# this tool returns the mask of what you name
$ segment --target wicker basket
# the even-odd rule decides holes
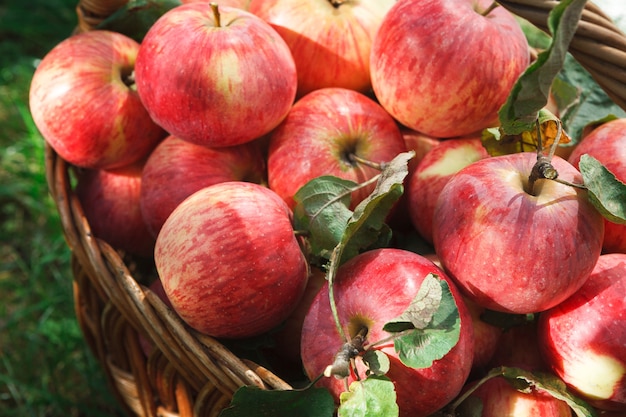
[[[243,385],[254,385],[264,389],[291,389],[290,385],[268,370],[248,360],[239,358],[218,341],[189,329],[145,284],[150,277],[155,278],[157,273],[122,255],[104,242],[93,237],[73,188],[73,168],[48,147],[46,157],[46,172],[50,193],[58,208],[66,240],[72,255],[76,315],[86,341],[103,368],[113,390],[121,405],[131,416],[217,416],[229,403],[234,392]],[[572,53],[619,106],[626,109],[626,36],[594,5],[588,3],[571,48]],[[101,21],[124,4],[127,0],[81,0],[77,7],[79,22],[77,31],[91,30]],[[503,6],[541,28],[545,28],[548,12],[559,2],[546,0],[499,1]],[[140,345],[140,336],[150,341],[154,347],[149,357],[144,354]]]

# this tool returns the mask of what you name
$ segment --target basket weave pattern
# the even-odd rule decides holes
[[[73,168],[48,147],[46,157],[46,173],[50,193],[58,208],[67,243],[72,253],[76,315],[87,343],[102,366],[119,403],[132,416],[217,416],[229,403],[234,392],[243,385],[254,385],[264,389],[290,389],[290,385],[268,370],[235,355],[215,339],[193,331],[151,291],[144,284],[147,277],[156,278],[156,272],[125,257],[106,243],[93,237],[72,186]],[[598,83],[619,106],[626,109],[626,37],[594,4],[588,3],[570,50],[577,59],[592,75]],[[77,6],[78,24],[77,31],[92,30],[105,18],[125,4],[127,0],[80,0]],[[559,2],[547,0],[514,0],[498,2],[505,8],[545,30],[548,12]],[[154,347],[150,356],[145,356],[139,338],[147,339]]]

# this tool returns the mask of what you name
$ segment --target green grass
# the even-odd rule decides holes
[[[69,263],[69,251],[64,241],[57,211],[48,193],[44,165],[44,142],[32,121],[28,108],[28,91],[31,78],[38,60],[57,43],[71,34],[76,22],[75,8],[77,0],[7,0],[0,5],[0,416],[110,416],[118,413],[118,408],[107,386],[101,368],[89,351],[77,324],[73,309],[72,280]]]

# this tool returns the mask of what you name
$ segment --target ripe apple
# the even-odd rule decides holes
[[[369,59],[373,39],[384,16],[396,0],[363,0],[356,2],[341,0],[251,0],[249,10],[271,24],[287,43],[295,60],[298,77],[298,97],[317,89],[329,87],[342,87],[365,93],[371,90],[370,66]]]
[[[61,42],[46,54],[34,72],[29,91],[29,106],[35,124],[48,144],[67,162],[80,167],[94,169],[112,169],[131,164],[145,157],[165,135],[164,131],[152,121],[135,90],[132,75],[139,46],[134,40],[116,32],[96,30],[74,35]]]
[[[93,235],[105,241],[115,248],[120,249],[132,254],[151,258],[154,249],[155,239],[149,231],[141,212],[140,202],[141,179],[143,162],[139,162],[134,164],[113,170],[84,170],[80,172],[75,190],[76,195],[81,204]]]
[[[438,197],[447,181],[457,172],[464,167],[474,162],[489,156],[479,137],[462,138],[442,140],[440,144],[425,154],[414,170],[410,173],[406,190],[409,217],[412,224],[421,236],[429,243],[433,243],[432,229],[433,215]]]
[[[140,205],[144,218],[151,232],[155,237],[171,212],[188,196],[202,188],[216,183],[230,181],[247,181],[261,184],[265,182],[265,159],[255,141],[230,147],[211,148],[180,139],[174,136],[169,136],[160,143],[149,156],[143,169]]]
[[[511,417],[571,417],[572,413],[571,408],[565,402],[552,397],[549,393],[537,390],[534,390],[528,393],[519,391],[503,378],[495,377],[485,382],[470,395],[470,398],[476,398],[480,399],[482,408],[480,413],[468,414],[469,415],[483,417],[500,417],[504,416]]]
[[[442,140],[405,127],[401,126],[401,132],[406,143],[407,150],[412,150],[415,152],[415,156],[409,161],[409,171],[413,171],[426,153],[436,146],[440,144]]]
[[[472,319],[474,338],[474,352],[471,371],[472,375],[478,375],[484,372],[488,367],[499,345],[503,333],[502,328],[498,327],[487,322],[482,319],[482,315],[486,309],[463,295],[463,300],[469,311]]]
[[[220,0],[219,3],[220,6],[227,6],[239,8],[244,10],[248,10],[250,2],[250,0]],[[209,3],[214,0],[181,0],[181,4],[189,3],[202,2]]]
[[[338,315],[347,335],[354,337],[361,327],[367,326],[366,343],[371,343],[387,338],[390,334],[382,330],[384,324],[396,318],[409,306],[425,277],[432,272],[448,282],[460,314],[461,328],[459,341],[447,354],[427,368],[419,369],[408,367],[401,363],[391,341],[375,347],[389,356],[391,364],[387,376],[394,382],[400,415],[416,417],[426,416],[440,409],[459,393],[469,374],[473,355],[473,329],[470,315],[456,287],[433,262],[416,253],[399,249],[385,248],[365,252],[347,261],[338,271],[334,285],[334,293]],[[327,284],[326,282],[312,303],[303,323],[301,346],[302,361],[307,376],[312,379],[321,374],[333,361],[335,355],[344,342],[338,332],[331,314]],[[334,377],[324,377],[317,384],[328,388],[337,400],[346,387],[345,381]],[[362,357],[356,356],[355,363],[361,378],[365,378]],[[348,376],[348,384],[355,380],[355,374]]]
[[[380,171],[356,160],[354,156],[375,163],[389,162],[400,153],[405,152],[406,148],[400,129],[388,113],[370,98],[358,92],[342,88],[325,88],[311,92],[297,101],[281,124],[269,134],[268,165],[268,183],[270,188],[283,198],[292,209],[295,205],[293,195],[308,181],[323,175],[332,175],[359,183],[366,181],[377,175]],[[352,195],[352,207],[356,205],[372,192],[374,185],[357,190]]]
[[[626,297],[626,253],[601,254],[590,277],[574,295],[551,309],[540,314],[538,335],[543,356],[553,371],[564,380],[568,386],[591,404],[600,409],[611,411],[626,411]]]
[[[481,417],[498,417],[502,416],[519,417],[571,417],[571,409],[566,403],[553,397],[549,393],[537,390],[526,392],[519,391],[503,378],[497,377],[490,379],[473,392],[470,396],[481,400],[482,410]],[[545,372],[549,369],[540,354],[536,321],[512,327],[503,332],[491,359],[486,368],[501,366],[515,367],[532,372],[536,371]]]
[[[261,137],[275,127],[286,115],[294,101],[297,85],[296,67],[288,46],[270,25],[258,17],[241,9],[204,2],[194,2],[173,8],[160,17],[152,26],[143,40],[137,57],[136,76],[138,93],[153,119],[171,134],[194,143],[212,147],[237,145]]]
[[[593,130],[579,142],[568,159],[571,164],[578,167],[580,158],[583,154],[588,154],[596,159],[615,175],[618,180],[626,183],[626,119],[615,119],[599,126]],[[603,247],[603,252],[615,252],[626,253],[626,225],[614,223],[605,219],[605,233]]]
[[[460,170],[446,183],[438,199],[433,218],[433,237],[435,250],[444,268],[470,299],[489,309],[509,313],[525,314],[543,311],[560,303],[581,287],[590,274],[600,254],[604,230],[603,217],[589,201],[585,190],[551,180],[538,179],[530,191],[529,176],[538,158],[535,153],[517,153],[478,160]],[[580,184],[583,180],[578,170],[561,158],[555,156],[551,162],[562,180]]]
[[[404,0],[396,2],[385,16],[373,41],[370,65],[373,90],[381,105],[403,125],[428,135],[444,138],[467,135],[498,124],[498,111],[505,102],[517,78],[529,65],[529,47],[525,36],[515,17],[501,6],[483,14],[493,2],[489,0]]]
[[[299,303],[307,283],[308,266],[292,227],[290,210],[278,196],[266,187],[254,183],[231,181],[211,185],[196,192],[183,201],[169,216],[157,237],[154,256],[155,264],[166,294],[175,310],[189,325],[199,331],[215,337],[240,338],[258,335],[278,325],[288,317]]]

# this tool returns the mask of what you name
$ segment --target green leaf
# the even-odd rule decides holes
[[[334,399],[328,390],[323,388],[316,388],[312,386],[302,390],[264,390],[251,386],[244,386],[235,391],[230,405],[219,414],[220,417],[261,417],[265,416],[272,417],[330,417],[334,416],[335,406]]]
[[[407,366],[415,368],[426,368],[431,366],[433,362],[445,356],[458,342],[461,328],[459,312],[455,301],[448,284],[444,279],[438,279],[441,290],[441,301],[431,320],[425,328],[406,330],[394,338],[394,348],[399,354],[400,361]]]
[[[371,375],[365,379],[360,381],[355,381],[350,384],[349,391],[343,392],[340,396],[340,405],[338,411],[338,417],[394,417],[399,415],[399,409],[396,403],[396,395],[394,385],[387,377]]]
[[[539,54],[537,58],[518,79],[511,92],[506,103],[502,107],[499,112],[499,116],[502,130],[507,135],[514,135],[533,130],[539,111],[547,104],[551,86],[553,81],[562,68],[566,57],[570,42],[575,32],[582,13],[586,0],[563,0],[556,5],[548,15],[548,25],[552,38],[550,46]]]
[[[316,256],[323,258],[328,258],[330,253],[340,241],[346,228],[347,224],[353,213],[349,208],[351,200],[351,192],[358,187],[357,183],[332,176],[321,176],[310,181],[300,188],[294,196],[296,204],[294,208],[294,223],[297,230],[308,231],[308,241],[312,253]]]
[[[413,300],[404,312],[398,317],[382,326],[384,331],[391,332],[399,332],[412,329],[424,329],[431,321],[435,313],[438,309],[441,303],[443,290],[437,275],[431,273],[426,276]]]
[[[572,139],[573,144],[579,143],[587,126],[615,118],[626,117],[626,111],[617,105],[596,82],[588,71],[577,62],[572,56],[568,54],[563,69],[554,81],[552,88],[552,93],[557,103],[564,128]]]
[[[408,174],[408,161],[415,156],[415,151],[409,151],[398,155],[384,167],[373,192],[356,207],[339,244],[343,247],[340,259],[340,263],[344,262],[358,254],[362,249],[371,248],[374,244],[378,247],[387,245],[392,233],[385,223],[391,209],[404,192],[403,182]]]
[[[580,157],[579,168],[584,180],[584,184],[587,188],[590,201],[600,212],[605,218],[612,222],[622,224],[626,224],[626,185],[622,182],[596,159],[588,154],[585,154]]]
[[[504,378],[513,386],[524,391],[524,387],[544,391],[553,397],[565,402],[572,408],[577,417],[594,417],[598,414],[591,406],[581,399],[571,394],[562,380],[553,374],[538,372],[531,372],[523,369],[512,367],[502,367],[498,370]]]
[[[181,0],[129,0],[128,2],[99,25],[97,29],[106,29],[124,34],[132,38],[138,42],[142,41],[145,35],[152,25],[164,14],[173,8],[182,5]]]
[[[375,375],[384,375],[389,371],[390,363],[389,357],[383,352],[374,349],[370,349],[365,352],[362,357],[363,361],[368,367],[368,371]]]

